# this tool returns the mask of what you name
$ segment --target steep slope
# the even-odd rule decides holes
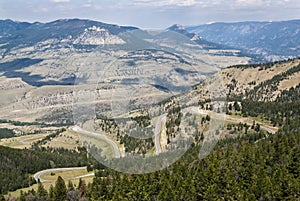
[[[211,102],[211,100],[216,100],[215,104],[218,104],[218,100],[225,100],[229,101],[234,100],[249,100],[255,102],[291,102],[300,98],[300,58],[295,59],[292,59],[262,64],[237,65],[226,68],[219,71],[209,78],[205,80],[191,89],[179,95],[178,99],[184,107],[195,106],[204,103]]]
[[[187,30],[192,33],[196,33],[206,40],[221,44],[230,46],[241,49],[249,53],[254,54],[262,55],[265,59],[270,61],[275,60],[279,60],[290,57],[296,57],[300,55],[300,20],[291,20],[293,21],[270,22],[249,22],[227,23],[215,23],[196,26],[191,26],[187,27]]]
[[[278,62],[266,64],[257,65],[249,66],[236,66],[228,68],[221,72],[220,72],[222,76],[227,88],[228,94],[261,101],[274,101],[280,96],[283,91],[289,90],[293,87],[295,87],[300,84],[300,59],[294,59],[284,62]]]
[[[31,25],[30,23],[24,22],[18,22],[7,19],[8,20],[0,20],[0,42],[2,37],[7,37],[14,34],[17,31],[25,29]]]
[[[262,64],[246,65],[238,65],[229,67],[218,72],[211,78],[197,86],[187,94],[187,100],[190,100],[190,104],[194,103],[198,100],[204,101],[203,100],[212,98],[213,90],[209,91],[209,89],[220,89],[223,93],[223,97],[231,97],[242,99],[249,99],[255,101],[278,101],[287,100],[291,101],[295,99],[299,98],[300,76],[300,58],[296,59],[292,59],[285,61]]]

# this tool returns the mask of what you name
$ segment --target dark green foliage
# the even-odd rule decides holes
[[[68,183],[68,191],[72,191],[75,190],[74,186],[71,180],[69,180]]]
[[[41,182],[38,182],[38,186],[37,195],[40,197],[47,197],[48,195],[48,194],[43,185]]]
[[[84,197],[87,191],[87,187],[85,181],[81,179],[80,178],[78,186],[79,194],[79,198],[80,198]]]
[[[38,122],[37,121],[33,122],[26,122],[16,121],[12,120],[0,119],[0,123],[7,123],[17,126],[29,126],[34,125],[44,127],[49,127],[53,126],[58,127],[69,125],[71,124],[56,123],[52,123]]]
[[[5,128],[0,128],[0,139],[5,138],[11,138],[15,136],[15,135],[13,131],[13,130]]]
[[[50,185],[49,192],[49,196],[50,200],[53,200],[54,198],[54,189],[53,185]]]
[[[54,193],[54,200],[57,201],[65,201],[65,200],[67,196],[67,189],[64,181],[61,176],[59,176],[55,184]]]
[[[210,121],[210,119],[211,119],[209,115],[206,115],[205,121],[206,119],[206,121]]]
[[[294,124],[299,124],[296,122],[300,122],[300,116],[297,114],[300,114],[300,101],[288,102],[260,102],[248,100],[243,100],[242,103],[242,112],[243,116],[247,116],[258,117],[258,116],[266,120],[270,121],[273,126],[280,126],[284,125],[286,126],[282,129],[290,128],[289,129],[293,127],[293,131],[299,130],[297,129],[300,127]]]
[[[150,125],[151,124],[150,120],[151,120],[149,116],[150,115],[144,115],[146,116],[142,116],[132,117],[131,119],[137,122],[140,127],[146,127]]]
[[[236,100],[234,103],[234,106],[233,106],[235,110],[236,111],[240,111],[240,109],[241,111],[240,106]]]
[[[261,102],[257,102],[249,100],[242,100],[242,111],[243,115],[259,116],[281,126],[280,131],[274,135],[269,135],[260,130],[260,125],[253,121],[252,129],[256,131],[247,134],[251,127],[241,123],[234,126],[238,132],[245,132],[246,135],[239,136],[235,138],[230,138],[219,141],[217,145],[210,155],[203,160],[199,160],[198,155],[201,147],[201,143],[192,147],[185,155],[185,156],[168,168],[154,173],[139,175],[129,175],[110,171],[104,178],[100,170],[87,194],[91,200],[296,200],[300,199],[300,122],[299,118],[300,114],[300,105],[299,101],[287,103]]]
[[[128,153],[132,153],[132,154],[136,153],[141,154],[145,154],[147,153],[149,149],[151,149],[154,145],[152,138],[146,139],[139,139],[126,135],[120,137],[120,143],[125,145],[125,151]]]
[[[42,170],[57,167],[65,167],[84,166],[88,164],[88,160],[86,155],[86,151],[83,149],[80,150],[80,154],[74,151],[69,151],[64,149],[40,150],[18,150],[0,146],[0,193],[4,194],[8,191],[12,191],[21,188],[27,187],[35,183],[35,180],[30,175]]]
[[[245,138],[233,140],[223,141],[218,146],[208,157],[201,161],[198,159],[199,147],[194,147],[179,161],[167,169],[155,173],[140,175],[130,175],[113,172],[110,173],[109,179],[97,176],[88,193],[91,200],[224,200],[281,200],[289,198],[294,200],[300,198],[300,185],[297,167],[300,162],[299,157],[292,157],[299,151],[291,152],[289,151],[300,145],[300,133],[283,135],[284,134],[273,135],[265,140],[256,141],[264,136],[258,137],[254,143]]]
[[[298,84],[295,88],[293,87],[288,90],[281,91],[283,92],[277,97],[276,102],[289,102],[296,101],[300,100],[300,84]]]
[[[259,125],[253,121],[253,128],[258,132],[251,132],[251,134],[221,140],[210,154],[201,161],[198,157],[201,147],[201,143],[197,144],[188,150],[186,154],[178,161],[166,169],[154,173],[138,175],[131,175],[117,172],[107,169],[104,171],[97,171],[96,176],[92,185],[87,186],[81,181],[77,190],[69,190],[66,194],[68,199],[75,199],[100,200],[218,200],[300,200],[300,129],[300,123],[299,119],[300,111],[300,107],[297,107],[297,103],[282,105],[273,105],[269,103],[258,104],[254,102],[249,101],[249,106],[242,109],[249,114],[256,114],[266,118],[272,113],[281,115],[284,111],[294,118],[287,118],[286,116],[282,122],[282,127],[278,133],[274,135],[268,135],[259,129]],[[241,132],[251,127],[241,123],[236,125],[231,125]]]

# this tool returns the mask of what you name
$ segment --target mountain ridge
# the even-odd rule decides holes
[[[289,21],[264,22],[252,21],[228,23],[224,22],[219,22],[206,24],[195,26],[187,26],[186,28],[189,32],[196,33],[200,36],[209,41],[241,49],[252,54],[262,55],[267,61],[273,61],[296,57],[300,56],[300,27],[300,20],[287,20]]]

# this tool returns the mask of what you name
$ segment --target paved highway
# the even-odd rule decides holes
[[[106,142],[112,146],[115,154],[115,158],[120,158],[121,156],[121,154],[119,148],[115,142],[107,137],[106,135],[98,133],[87,131],[83,129],[78,126],[74,126],[70,128],[73,131],[78,133],[82,135],[84,135],[98,139],[102,140]]]
[[[34,178],[36,181],[40,180],[40,182],[52,182],[52,180],[49,180],[41,179],[41,176],[48,173],[64,171],[81,170],[83,170],[87,168],[85,167],[72,167],[70,168],[61,168],[49,169],[41,171],[38,172],[34,174]],[[86,175],[84,175],[80,177],[85,177],[90,175],[93,176],[90,174]]]
[[[156,123],[155,132],[155,141],[156,155],[160,154],[162,152],[161,150],[160,139],[162,122],[166,119],[167,114],[164,114],[160,116],[159,117]]]

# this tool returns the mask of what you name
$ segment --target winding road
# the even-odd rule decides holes
[[[210,111],[200,110],[199,108],[195,107],[188,107],[190,108],[185,108],[184,110],[192,114],[203,115],[209,115],[211,114],[218,115],[220,114]],[[226,121],[231,122],[237,123],[242,122],[246,122],[249,126],[253,125],[245,120],[248,120],[242,117],[240,117],[238,118],[233,116],[227,115],[222,117],[225,118]],[[271,128],[265,125],[261,122],[257,122],[260,124],[260,129],[265,131],[271,134],[275,134],[277,132],[277,128]],[[245,121],[242,121],[243,120]]]
[[[161,130],[162,120],[163,122],[166,118],[167,114],[164,114],[160,116],[159,117],[156,123],[155,132],[155,141],[156,155],[160,154],[162,152],[160,142],[160,138]]]
[[[115,158],[120,158],[121,156],[121,154],[118,146],[113,140],[109,139],[106,135],[99,133],[98,133],[87,131],[78,126],[74,126],[69,129],[71,130],[78,133],[82,135],[84,135],[98,139],[102,140],[106,142],[113,147],[114,152],[115,156]]]
[[[271,134],[275,134],[276,132],[276,131],[269,128],[261,125],[260,128],[261,129]]]
[[[36,181],[40,180],[40,182],[51,182],[54,180],[46,180],[41,178],[42,175],[49,173],[51,173],[63,171],[82,170],[84,170],[87,168],[85,167],[73,167],[69,168],[61,168],[49,169],[41,171],[38,172],[34,174],[34,178]],[[92,174],[88,174],[77,177],[74,179],[82,178],[90,176],[94,176],[94,173],[90,173]]]
[[[117,144],[112,140],[105,135],[104,134],[87,131],[78,126],[74,126],[69,129],[71,130],[78,133],[82,135],[84,135],[98,139],[102,140],[106,142],[113,147],[115,158],[119,158],[121,157],[121,153],[119,148]],[[160,142],[160,138],[162,129],[162,122],[166,120],[167,114],[162,114],[164,115],[159,116],[156,122],[155,131],[155,137],[154,141],[155,145],[156,155],[161,154],[162,150]],[[212,115],[213,112],[211,111],[200,110],[199,108],[195,107],[188,107],[190,108],[185,108],[183,111],[188,113],[200,115]],[[226,115],[225,115],[221,117],[226,119],[226,121],[233,122],[241,122],[242,118],[236,118],[232,116]],[[275,134],[277,129],[278,128],[270,128],[265,125],[261,125],[260,128],[265,131],[271,134]],[[251,124],[247,122],[246,122],[249,126]],[[214,114],[218,116],[219,114],[215,113]]]

